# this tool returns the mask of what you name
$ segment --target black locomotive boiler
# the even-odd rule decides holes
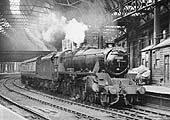
[[[127,72],[128,68],[128,55],[126,51],[122,48],[120,47],[117,47],[113,48],[101,49],[91,48],[87,48],[79,50],[75,53],[69,52],[67,55],[67,52],[63,58],[64,67],[67,68],[74,68],[75,71],[81,71],[98,72],[96,73],[104,72],[108,73],[111,77],[123,77],[126,72]]]
[[[22,82],[29,86],[48,91],[52,92],[56,94],[61,94],[65,96],[69,96],[70,99],[74,100],[78,99],[82,101],[97,102],[101,103],[103,105],[112,105],[122,100],[126,103],[132,103],[136,101],[138,97],[145,93],[145,89],[141,86],[137,86],[134,81],[129,78],[125,77],[128,70],[128,53],[121,47],[116,47],[103,49],[99,49],[92,47],[85,47],[87,48],[82,48],[75,51],[68,50],[61,52],[56,53],[52,53],[46,56],[34,58],[23,62],[21,66],[22,74],[21,72]]]

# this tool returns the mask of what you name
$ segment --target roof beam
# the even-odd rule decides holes
[[[147,0],[144,2],[141,0],[130,0],[130,1],[123,3],[116,8],[112,9],[111,12],[113,15],[117,15],[118,17],[112,21],[115,22],[124,18],[135,14],[138,13],[142,12],[142,10],[144,10],[150,7],[152,7],[156,5],[154,1],[155,0]],[[158,3],[156,4],[159,4],[165,0],[158,0]]]

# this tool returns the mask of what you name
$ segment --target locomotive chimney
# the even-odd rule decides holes
[[[101,29],[98,33],[98,48],[101,49],[103,48],[103,35]]]

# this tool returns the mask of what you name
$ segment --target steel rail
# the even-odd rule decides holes
[[[41,96],[47,97],[51,99],[53,99],[64,102],[71,104],[73,104],[88,108],[89,108],[103,112],[108,113],[109,113],[113,116],[116,116],[117,115],[121,117],[125,117],[129,119],[139,119],[152,120],[152,117],[148,116],[147,116],[146,112],[147,114],[148,112],[147,110],[144,114],[144,112],[139,110],[133,111],[129,109],[129,111],[127,110],[120,110],[112,108],[103,108],[100,106],[95,107],[95,106],[85,104],[69,100],[64,99],[57,97],[52,96],[47,94],[42,93],[32,90],[29,91],[36,93],[37,94],[43,95]],[[13,83],[16,87],[18,87],[22,89],[29,90],[20,86],[15,83],[15,79]],[[166,114],[162,114],[162,116],[166,116]],[[154,113],[157,114],[159,113]]]
[[[85,113],[74,110],[69,108],[69,109],[61,105],[59,105],[53,104],[43,100],[38,99],[33,97],[17,91],[13,89],[9,88],[6,84],[8,83],[4,84],[3,84],[8,90],[14,92],[23,96],[30,99],[41,103],[45,105],[48,105],[55,108],[59,109],[66,112],[74,114],[76,117],[79,117],[91,120],[102,120],[102,119],[92,116],[88,115]]]
[[[5,96],[1,94],[0,93],[0,98],[4,99],[5,101],[6,102],[11,103],[11,104],[16,106],[17,107],[26,111],[34,115],[38,116],[38,119],[48,120],[52,120],[39,113],[25,106],[19,104],[13,101]]]

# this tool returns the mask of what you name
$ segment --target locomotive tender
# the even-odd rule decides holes
[[[27,85],[38,89],[42,89],[58,94],[69,96],[72,100],[80,99],[81,101],[98,102],[104,105],[112,105],[122,100],[126,103],[132,103],[136,101],[138,97],[145,93],[144,87],[136,85],[132,79],[125,77],[128,70],[128,53],[121,47],[115,47],[103,49],[99,49],[92,47],[85,47],[87,48],[82,48],[75,51],[67,50],[62,52],[52,53],[46,56],[37,57],[29,60],[24,61],[21,65],[21,74],[22,82]]]

